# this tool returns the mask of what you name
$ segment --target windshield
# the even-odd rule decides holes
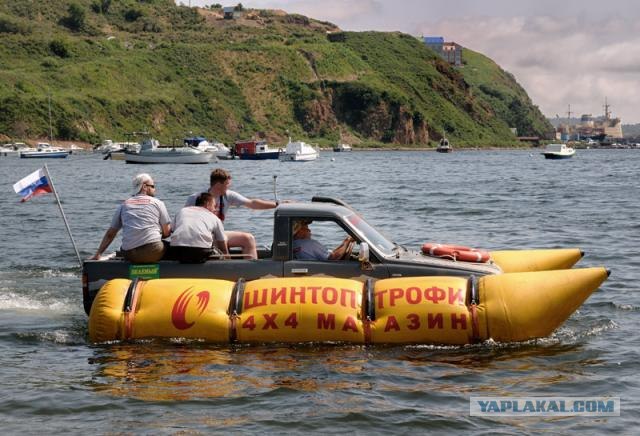
[[[396,245],[380,233],[357,214],[354,213],[344,217],[346,221],[348,221],[369,244],[384,255],[388,256],[392,255]]]

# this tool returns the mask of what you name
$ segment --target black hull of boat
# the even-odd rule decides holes
[[[241,154],[236,156],[238,156],[240,160],[260,160],[275,159],[279,159],[280,152],[272,152],[274,153],[268,152],[270,153],[250,154]]]
[[[548,153],[550,154],[545,153],[544,155],[545,159],[559,160],[564,159],[568,159],[573,157],[573,153],[572,155],[562,155],[554,154]]]

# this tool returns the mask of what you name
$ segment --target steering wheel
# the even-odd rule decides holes
[[[349,260],[351,256],[353,249],[355,245],[355,241],[353,238],[349,237],[349,241],[346,246],[343,256],[339,259],[344,260]]]

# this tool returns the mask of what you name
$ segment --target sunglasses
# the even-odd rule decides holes
[[[144,184],[147,186],[155,189],[155,184]]]

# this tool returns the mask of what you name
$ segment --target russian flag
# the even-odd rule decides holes
[[[46,174],[43,168],[42,168],[30,174],[13,185],[14,191],[18,194],[22,196],[21,202],[27,201],[32,197],[50,193],[52,193],[52,189]]]

